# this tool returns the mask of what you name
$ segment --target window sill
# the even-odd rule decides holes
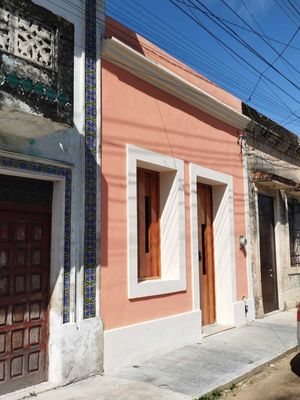
[[[300,267],[288,267],[287,270],[288,275],[296,275],[300,274]]]
[[[159,279],[146,279],[148,280],[139,281],[138,283],[130,285],[129,292],[128,294],[130,299],[146,297],[156,296],[165,294],[178,292],[186,290],[186,284],[184,280],[180,279],[173,280]]]
[[[146,281],[155,280],[159,280],[162,278],[159,276],[150,276],[152,277],[148,277],[140,278],[138,279],[138,283],[139,283]]]

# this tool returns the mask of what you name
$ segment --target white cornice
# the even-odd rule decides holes
[[[246,128],[251,121],[250,118],[235,110],[192,83],[183,78],[159,63],[151,60],[117,39],[113,37],[102,40],[102,58],[113,63],[154,86],[165,91],[187,103],[228,124],[242,130]]]

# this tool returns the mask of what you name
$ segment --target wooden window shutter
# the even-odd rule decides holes
[[[159,197],[159,173],[141,168],[137,168],[137,203],[138,225],[138,278],[141,280],[160,277],[160,236]]]

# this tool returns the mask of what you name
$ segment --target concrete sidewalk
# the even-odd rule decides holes
[[[123,368],[107,376],[99,376],[87,379],[62,388],[55,389],[38,395],[34,398],[40,400],[60,399],[69,400],[112,400],[119,399],[134,400],[143,399],[180,400],[195,399],[212,390],[221,387],[246,375],[256,370],[266,363],[279,357],[297,346],[296,335],[296,309],[285,312],[273,314],[261,320],[257,320],[250,325],[232,329],[203,339],[201,343],[188,346],[154,357],[137,366]],[[8,400],[22,398],[11,395],[0,397]],[[35,393],[35,389],[31,389],[31,393]]]

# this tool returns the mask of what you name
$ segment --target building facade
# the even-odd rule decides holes
[[[99,239],[98,178],[99,99],[99,84],[100,66],[99,55],[101,27],[97,21],[101,3],[92,0],[71,2],[43,1],[4,0],[0,6],[0,120],[0,375],[0,394],[15,390],[47,380],[54,384],[63,384],[102,371],[102,324],[99,314],[98,250],[96,244]]]
[[[242,115],[240,102],[236,99],[165,53],[144,39],[108,18],[106,36],[102,44],[102,183],[101,258],[101,314],[104,325],[104,371],[137,362],[155,353],[199,340],[213,326],[220,329],[245,323],[254,317],[254,305],[248,279],[250,274],[244,239],[247,230],[245,212],[245,178],[239,138],[251,119]]]
[[[283,311],[297,306],[300,297],[299,230],[299,218],[300,150],[300,142],[297,136],[246,105],[243,105],[243,112],[252,119],[252,124],[247,127],[244,144],[245,168],[247,168],[248,180],[250,234],[249,239],[249,250],[251,256],[253,287],[256,315],[260,317],[267,313],[279,310]]]
[[[243,324],[274,309],[282,310],[294,306],[299,292],[300,256],[299,250],[298,191],[299,183],[298,139],[284,130],[284,140],[250,110],[234,97],[135,33],[108,17],[104,28],[103,4],[94,0],[65,1],[62,8],[60,0],[5,0],[0,10],[0,136],[0,394],[44,381],[56,384],[65,384],[102,371],[108,372],[124,365],[135,364],[159,351],[165,351],[200,340],[204,335]],[[273,265],[263,263],[273,259]]]

